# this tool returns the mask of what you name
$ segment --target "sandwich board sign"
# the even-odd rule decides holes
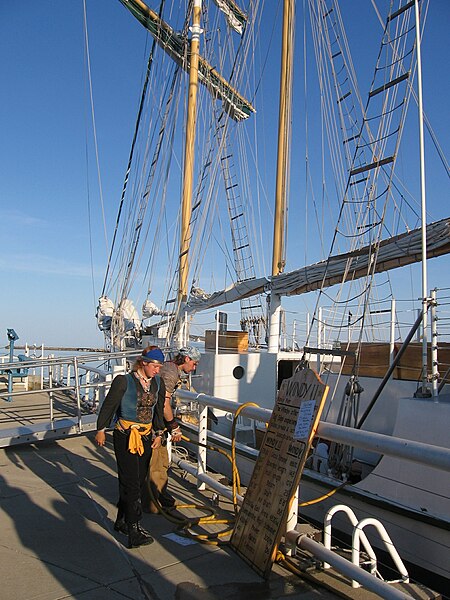
[[[280,540],[285,531],[285,525],[291,501],[299,484],[302,472],[317,428],[328,391],[328,386],[322,383],[317,374],[311,369],[303,369],[282,382],[267,430],[231,537],[231,547],[264,578],[269,577]]]

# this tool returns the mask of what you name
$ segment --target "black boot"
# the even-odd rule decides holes
[[[126,535],[128,534],[128,527],[126,523],[123,515],[118,514],[116,520],[114,524],[114,530]]]
[[[117,503],[117,514],[116,519],[114,525],[114,530],[123,534],[126,535],[128,534],[128,528],[125,519],[124,512],[121,499]]]
[[[137,523],[128,524],[128,547],[131,548],[147,545],[151,544],[154,540],[153,539],[148,532],[141,528],[139,522],[135,522]]]

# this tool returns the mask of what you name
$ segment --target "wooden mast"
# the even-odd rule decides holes
[[[194,168],[194,152],[196,121],[198,80],[199,51],[200,37],[202,31],[200,27],[201,13],[201,0],[194,0],[192,23],[190,30],[192,34],[190,48],[189,84],[187,114],[185,148],[185,157],[182,196],[182,211],[180,241],[179,270],[179,279],[177,303],[178,311],[187,300],[188,271],[189,267],[188,258],[191,233],[190,224],[192,209],[193,176]]]
[[[294,7],[294,0],[284,0],[281,65],[278,138],[277,166],[275,211],[273,245],[272,276],[275,276],[283,271],[285,266],[284,248],[288,165],[290,142],[290,124],[291,114],[294,42],[293,35]]]
[[[294,42],[294,0],[284,0],[281,64],[278,139],[276,190],[274,223],[273,246],[272,277],[283,272],[285,266],[284,251],[287,184],[288,164],[290,143],[293,66]],[[270,310],[268,352],[278,352],[279,348],[280,317],[281,311],[281,300],[279,295],[272,293],[270,299]]]

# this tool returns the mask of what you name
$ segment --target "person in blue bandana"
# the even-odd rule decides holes
[[[133,548],[153,543],[153,538],[140,524],[142,516],[142,496],[148,471],[152,450],[160,447],[164,430],[164,405],[166,393],[164,381],[159,376],[159,372],[164,362],[164,355],[156,345],[145,348],[134,364],[130,374],[116,376],[98,414],[95,442],[100,446],[105,446],[106,430],[114,420],[113,441],[117,465],[119,489],[118,513],[114,526],[115,530],[128,535],[128,547]]]

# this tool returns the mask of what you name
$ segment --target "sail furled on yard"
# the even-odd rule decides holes
[[[187,72],[190,66],[189,48],[186,37],[180,35],[176,32],[150,8],[140,0],[119,0],[152,35],[163,50]],[[238,122],[249,117],[255,110],[251,103],[238,93],[222,75],[200,55],[198,79],[210,92],[216,98],[221,99],[226,113]],[[223,2],[228,6],[230,14],[236,15],[241,13],[233,2]]]
[[[378,259],[375,265],[371,264],[375,254],[373,246],[369,246],[340,255],[333,256],[326,260],[271,278],[257,278],[250,281],[240,282],[202,299],[190,298],[186,307],[188,314],[205,310],[253,296],[260,293],[272,291],[281,296],[296,295],[328,287],[344,281],[352,281],[366,276],[369,270],[379,273],[421,261],[421,230],[417,229],[382,241],[377,249]],[[427,225],[427,257],[432,258],[450,253],[450,218]]]
[[[368,272],[380,273],[421,261],[422,255],[422,233],[420,228],[380,242],[378,249],[369,246],[341,255],[333,256],[325,261],[273,279],[271,285],[272,289],[277,293],[288,295],[301,294],[321,288],[329,287],[337,283],[358,279],[366,276]],[[430,237],[427,244],[427,257],[431,258],[450,253],[450,218],[427,225],[427,233]],[[377,262],[372,265],[375,255],[377,255]]]
[[[214,0],[215,3],[224,14],[230,27],[231,27],[237,32],[242,35],[247,21],[247,18],[245,14],[233,0]]]

